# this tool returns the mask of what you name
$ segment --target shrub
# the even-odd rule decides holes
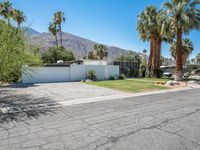
[[[126,78],[124,74],[120,74],[118,78],[120,80],[124,80]]]
[[[41,64],[40,57],[35,55],[30,51],[29,47],[29,43],[27,43],[24,32],[21,30],[16,28],[9,25],[4,21],[0,19],[0,37],[1,41],[0,48],[0,86],[4,83],[16,82],[20,80],[21,74],[22,66],[26,64],[29,65],[37,65]]]
[[[115,80],[115,77],[114,76],[110,76],[109,79],[110,80]]]
[[[97,79],[96,76],[96,72],[93,70],[89,70],[88,75],[88,79],[93,80],[93,81]]]

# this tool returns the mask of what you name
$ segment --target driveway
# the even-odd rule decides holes
[[[145,96],[98,102],[64,107],[52,108],[34,107],[34,105],[44,101],[51,102],[49,99],[32,98],[25,95],[19,95],[17,96],[9,94],[6,90],[1,92],[1,103],[5,105],[16,106],[20,107],[22,111],[14,113],[0,113],[0,150],[200,150],[200,89],[192,89],[183,91]],[[34,109],[27,109],[29,105]]]
[[[16,95],[21,95],[26,94],[31,96],[35,98],[42,98],[44,97],[58,102],[59,101],[64,101],[71,100],[88,98],[95,97],[110,96],[115,95],[124,94],[124,92],[116,91],[111,89],[100,87],[89,85],[83,83],[77,82],[67,82],[65,83],[54,83],[38,84],[28,85],[13,86],[5,88],[2,89],[6,90],[4,89],[11,91]],[[2,90],[1,88],[0,91]]]

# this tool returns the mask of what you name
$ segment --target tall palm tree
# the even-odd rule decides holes
[[[12,7],[12,3],[11,3],[8,1],[4,2],[3,1],[0,5],[0,9],[1,7],[0,11],[0,15],[5,19],[6,19],[8,24],[10,25],[10,20],[13,16],[14,10]]]
[[[15,9],[14,8],[13,18],[16,22],[19,29],[21,25],[24,21],[25,23],[26,17],[22,11]]]
[[[103,60],[103,58],[108,56],[108,53],[107,49],[108,51],[107,47],[106,47],[102,44],[96,44],[94,45],[94,49],[96,53],[96,55],[100,58],[98,59]]]
[[[200,29],[200,11],[198,7],[200,3],[200,1],[198,0],[192,0],[194,1],[188,0],[171,0],[171,2],[165,2],[164,5],[167,9],[168,17],[169,23],[170,21],[170,26],[174,28],[176,36],[176,80],[182,80],[183,70],[182,51],[182,38],[184,33],[188,35],[190,31],[194,29]]]
[[[189,56],[192,52],[194,49],[193,43],[190,39],[186,38],[184,40],[183,38],[182,45],[182,50],[181,48],[182,58],[182,59],[184,65],[186,63]],[[176,42],[173,42],[170,48],[170,52],[172,57],[175,59],[176,59]]]
[[[167,30],[168,29],[167,26],[163,27],[163,24],[165,24],[166,16],[166,12],[162,10],[159,10],[159,12],[155,6],[148,6],[138,17],[138,22],[137,29],[139,32],[140,36],[143,41],[150,41],[150,54],[148,64],[149,71],[153,71],[153,76],[157,76],[157,72],[160,68],[161,62],[160,64],[161,52],[161,46],[163,41],[168,42],[171,37],[169,34],[164,34],[163,30]]]
[[[150,70],[155,67],[153,66],[156,64],[153,64],[154,54],[154,42],[156,30],[156,25],[155,27],[156,21],[157,11],[155,6],[147,6],[145,10],[138,15],[138,20],[137,29],[142,40],[145,41],[150,41],[150,54],[148,64],[149,71]]]
[[[60,36],[60,45],[62,48],[62,23],[65,22],[64,12],[60,11],[59,11],[55,13],[54,16],[54,22],[58,25]]]
[[[58,43],[57,34],[57,29],[56,24],[54,21],[53,23],[49,23],[49,25],[48,29],[50,33],[52,33],[53,36],[55,36],[56,44],[57,48],[58,47]]]

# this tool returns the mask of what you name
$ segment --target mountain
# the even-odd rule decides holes
[[[35,36],[41,34],[41,33],[31,28],[25,27],[23,29],[28,36]]]
[[[97,42],[92,41],[88,39],[84,38],[68,33],[63,32],[63,46],[67,49],[71,50],[77,58],[83,58],[88,52],[93,50],[93,47]],[[51,36],[53,35],[49,33],[40,33],[33,29],[29,29],[28,32],[29,37],[32,44],[37,45],[41,48],[42,51],[44,51],[48,49],[48,47],[53,46],[55,46],[55,37]],[[123,54],[127,54],[131,50],[127,50],[113,46],[105,46],[108,48],[109,58],[112,59],[119,55]]]

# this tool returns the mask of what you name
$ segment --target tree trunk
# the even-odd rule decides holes
[[[62,47],[62,32],[61,23],[59,26],[60,38],[60,47]]]
[[[160,69],[161,63],[161,53],[162,41],[162,37],[160,37],[158,38],[157,49],[157,63],[156,67],[157,65],[157,69]]]
[[[150,53],[148,63],[148,67],[149,73],[152,67],[153,53],[154,49],[153,51],[153,36],[151,33],[150,38]]]
[[[57,49],[58,47],[58,43],[57,32],[55,36],[56,43]]]
[[[153,61],[152,68],[151,72],[153,73],[152,76],[152,77],[156,77],[157,75],[157,54],[158,56],[157,51],[158,53],[157,46],[157,40],[158,42],[157,38],[158,39],[156,35],[154,35],[153,42],[153,59],[152,63]]]
[[[176,52],[176,69],[175,73],[176,75],[175,80],[182,80],[183,71],[182,56],[182,31],[183,30],[179,29],[177,31],[177,37]]]

